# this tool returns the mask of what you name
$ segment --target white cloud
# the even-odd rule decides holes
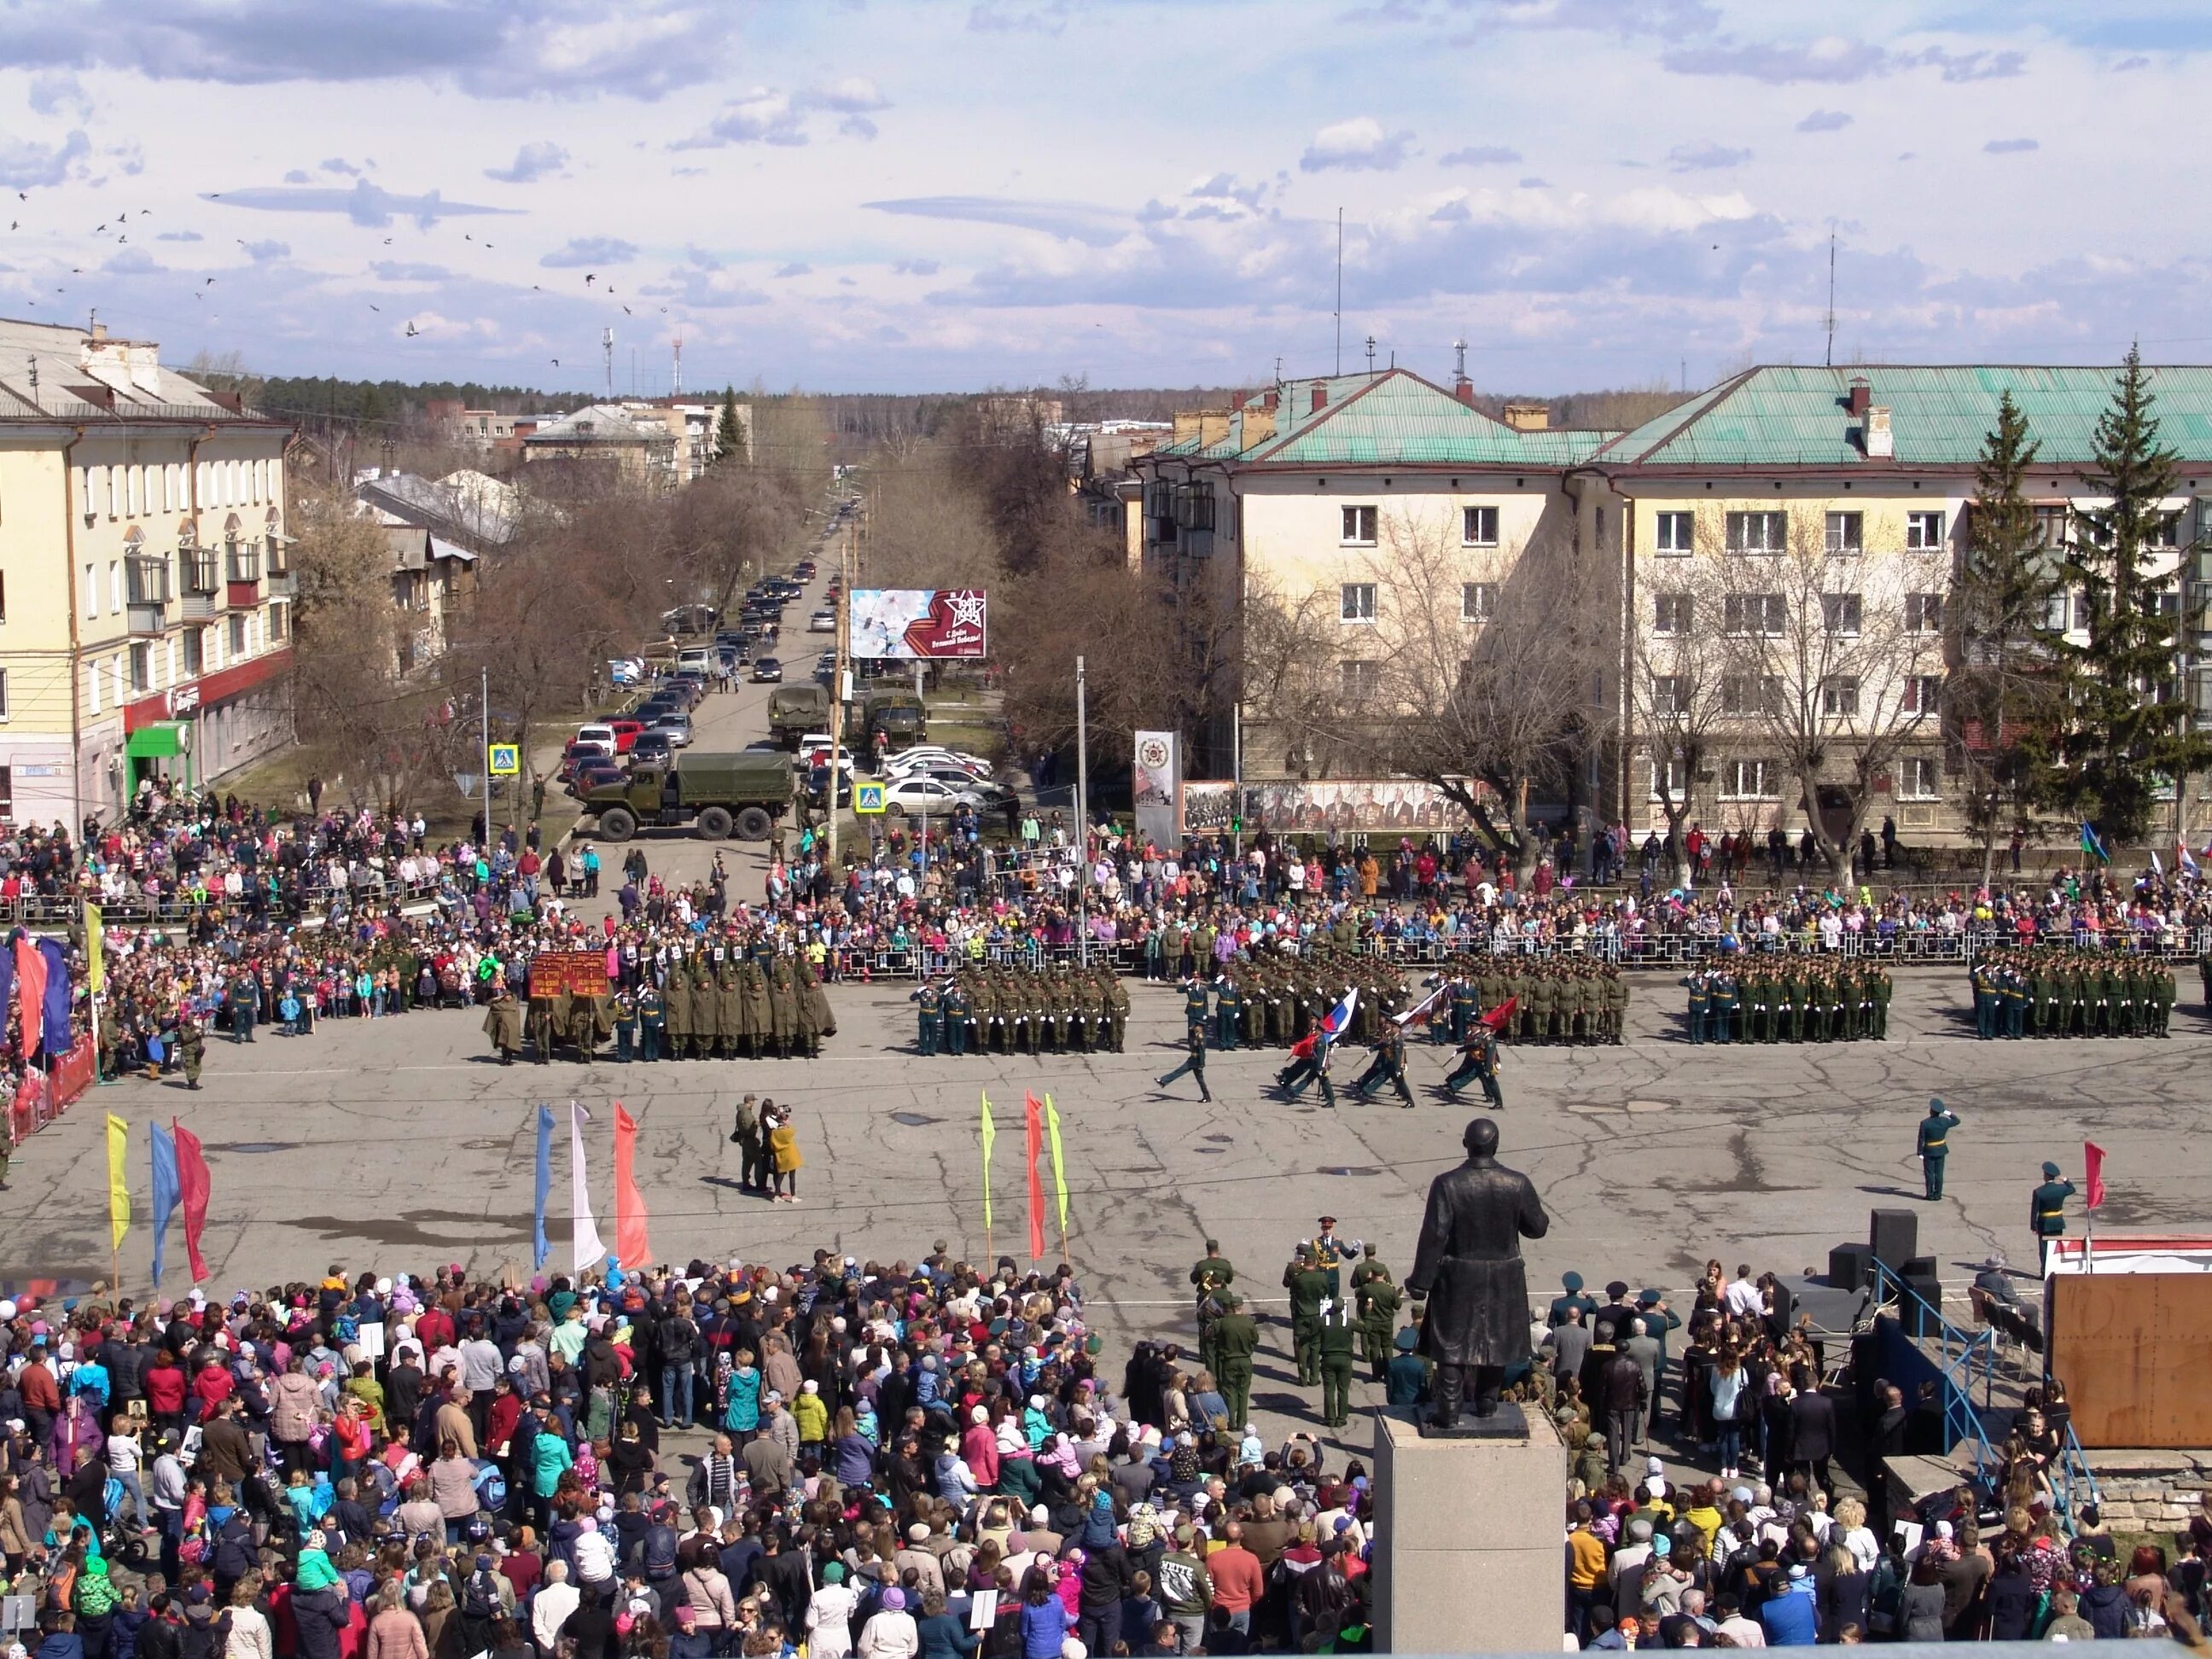
[[[1446,153],[1437,159],[1441,166],[1480,166],[1516,163],[1523,159],[1520,151],[1507,146],[1497,145],[1477,145],[1466,147]]]
[[[1753,152],[1747,149],[1729,147],[1716,143],[1695,145],[1677,145],[1669,151],[1668,161],[1671,170],[1677,172],[1724,169],[1741,165],[1753,158]]]
[[[289,258],[292,251],[289,243],[274,240],[262,240],[241,244],[248,258],[258,264]]]
[[[1796,124],[1796,131],[1808,133],[1818,133],[1838,131],[1851,125],[1853,117],[1846,112],[1825,109],[1815,109]]]
[[[514,161],[506,168],[486,168],[483,176],[496,181],[519,185],[532,183],[549,175],[558,173],[567,164],[569,154],[562,146],[549,140],[524,143],[518,149]]]
[[[89,139],[82,130],[74,130],[58,145],[17,139],[0,131],[0,185],[16,189],[56,185],[69,178],[82,176],[91,149]]]
[[[619,238],[607,236],[574,237],[561,248],[545,253],[538,262],[541,267],[557,269],[620,264],[635,259],[640,249],[634,244]]]
[[[808,143],[803,115],[787,94],[760,87],[744,97],[730,102],[705,128],[671,147],[678,149],[720,147],[725,145],[757,143],[796,147]]]
[[[81,118],[89,119],[93,113],[93,103],[76,75],[64,72],[52,72],[33,75],[27,90],[27,101],[33,112],[50,117],[70,112]]]
[[[2040,149],[2039,142],[2031,137],[2012,137],[1989,141],[1983,147],[1985,153],[1995,155],[2005,155],[2033,152]]]
[[[820,108],[848,114],[878,112],[892,106],[873,80],[854,75],[800,94],[795,101],[803,107]]]
[[[1390,171],[1404,164],[1413,136],[1410,131],[1386,132],[1381,124],[1372,117],[1361,116],[1331,124],[1317,131],[1298,161],[1302,170],[1310,173],[1334,169]]]

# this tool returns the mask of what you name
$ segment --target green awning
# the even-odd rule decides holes
[[[140,728],[128,735],[125,754],[131,758],[170,758],[186,753],[189,744],[189,723],[182,721],[158,721]]]

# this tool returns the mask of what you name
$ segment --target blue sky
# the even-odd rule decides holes
[[[2136,337],[2155,362],[2212,357],[2207,217],[2192,199],[2212,15],[2180,0],[1906,4],[1881,0],[13,0],[0,78],[0,313],[82,322],[89,309],[179,361],[204,346],[276,372],[599,386],[602,329],[615,329],[617,390],[665,390],[678,334],[688,386],[951,391],[1087,376],[1093,385],[1247,382],[1332,367],[1337,211],[1344,212],[1345,362],[1364,346],[1442,378],[1462,337],[1480,385],[1535,392],[1711,378],[1747,362],[1820,359],[1830,231],[1838,241],[1838,359],[2111,362]]]

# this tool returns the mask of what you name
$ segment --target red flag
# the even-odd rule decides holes
[[[199,1140],[191,1132],[186,1131],[173,1118],[184,1228],[191,1277],[195,1284],[208,1277],[208,1269],[200,1247],[211,1192],[210,1175]]]
[[[1480,1019],[1493,1033],[1502,1030],[1510,1022],[1517,1009],[1517,996],[1509,998],[1502,1004],[1481,1015]]]
[[[15,940],[15,953],[20,1018],[20,1053],[27,1064],[40,1045],[42,1030],[47,971],[45,957],[28,936],[21,936]]]
[[[2093,1211],[2100,1206],[2105,1198],[2105,1188],[2102,1172],[2105,1150],[2094,1142],[2085,1141],[2086,1194],[2085,1198],[2086,1207]]]
[[[634,1175],[634,1153],[638,1125],[618,1101],[614,1107],[614,1146],[617,1206],[617,1259],[623,1268],[639,1268],[649,1263],[652,1255],[647,1232],[647,1212]]]
[[[1025,1133],[1030,1221],[1030,1243],[1032,1260],[1041,1260],[1046,1250],[1045,1201],[1039,1162],[1042,1141],[1042,1107],[1034,1093],[1025,1093]]]

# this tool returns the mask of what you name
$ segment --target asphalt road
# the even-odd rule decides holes
[[[88,1279],[107,1271],[102,1112],[138,1126],[175,1115],[204,1138],[214,1174],[207,1248],[217,1290],[370,1266],[389,1271],[455,1260],[482,1274],[528,1261],[536,1102],[582,1099],[599,1114],[588,1143],[602,1233],[612,1237],[608,1103],[621,1098],[642,1123],[638,1165],[659,1255],[805,1261],[817,1244],[866,1257],[915,1259],[941,1237],[959,1254],[1028,1255],[1020,1124],[1024,1091],[1050,1092],[1063,1117],[1073,1216],[1067,1246],[1114,1355],[1139,1335],[1193,1334],[1186,1275],[1206,1235],[1218,1236],[1263,1312],[1278,1313],[1285,1255],[1325,1211],[1405,1273],[1428,1181],[1454,1163],[1471,1106],[1437,1097],[1444,1050],[1413,1047],[1417,1107],[1285,1105],[1263,1092],[1282,1057],[1274,1051],[1212,1057],[1211,1106],[1184,1079],[1164,1094],[1153,1080],[1178,1061],[1179,994],[1137,986],[1127,1054],[920,1060],[905,985],[832,988],[842,1030],[819,1062],[490,1065],[475,1013],[410,1013],[400,1022],[325,1021],[310,1038],[210,1042],[204,1092],[132,1080],[98,1090],[20,1151],[0,1221],[0,1249],[13,1277]],[[1865,1237],[1869,1206],[1909,1204],[1954,1295],[1992,1247],[2032,1266],[2026,1201],[2045,1157],[2078,1179],[2085,1135],[2107,1148],[2110,1195],[2100,1230],[2200,1231],[2212,1214],[2212,1156],[2202,1134],[2198,1066],[2212,1064],[2212,1030],[2195,1004],[2177,1011],[2172,1039],[1977,1043],[1957,974],[1902,975],[1888,1042],[1797,1048],[1692,1048],[1676,1036],[1677,988],[1640,977],[1623,1047],[1507,1051],[1503,1159],[1533,1176],[1554,1218],[1549,1237],[1528,1247],[1531,1289],[1547,1295],[1564,1270],[1681,1291],[1711,1256],[1786,1271],[1822,1267],[1831,1243]],[[733,1099],[749,1089],[795,1103],[804,1156],[799,1208],[774,1207],[740,1192],[727,1133]],[[1922,1204],[1912,1129],[1933,1091],[1960,1112],[1944,1200]],[[1256,1403],[1279,1419],[1305,1415],[1279,1326],[1269,1331]],[[141,1214],[121,1253],[125,1289],[147,1291],[146,1141],[134,1135],[130,1172]],[[975,1118],[982,1091],[999,1113],[994,1231],[986,1245]],[[566,1133],[556,1137],[554,1205],[568,1193]],[[169,1292],[186,1285],[181,1238],[171,1238]],[[556,1263],[568,1264],[566,1213],[552,1219]]]

